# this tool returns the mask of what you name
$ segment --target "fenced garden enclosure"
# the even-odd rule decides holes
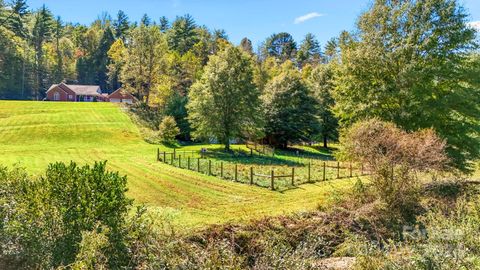
[[[238,150],[231,153],[225,153],[221,151],[178,151],[168,152],[157,150],[157,160],[173,166],[228,180],[262,187],[280,191],[294,188],[301,184],[319,182],[345,178],[349,178],[366,175],[367,171],[362,164],[348,163],[340,162],[332,160],[325,160],[311,157],[307,157],[287,159],[278,159],[270,155],[253,154],[252,148],[248,147],[249,151]]]

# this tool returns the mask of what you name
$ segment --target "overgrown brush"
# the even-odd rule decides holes
[[[410,133],[400,129],[393,124],[376,119],[372,119],[353,124],[342,136],[344,147],[339,155],[340,158],[365,164],[372,174],[371,179],[372,186],[379,200],[393,216],[398,214],[405,219],[413,219],[418,205],[420,183],[418,174],[442,171],[446,171],[449,162],[445,150],[446,145],[445,141],[438,137],[432,129],[428,129]]]
[[[181,234],[164,219],[160,218],[142,206],[132,208],[132,202],[125,197],[126,178],[105,170],[106,163],[96,163],[93,167],[59,163],[50,165],[45,174],[38,179],[31,179],[23,169],[0,169],[0,269],[287,269],[320,269],[334,256],[359,269],[475,269],[480,263],[480,239],[478,235],[480,220],[479,194],[477,190],[457,183],[428,185],[419,193],[426,213],[416,217],[416,223],[402,223],[394,218],[379,204],[372,184],[358,180],[349,198],[337,201],[337,207],[288,216],[270,217],[244,224],[231,224],[212,226],[196,232],[185,232]],[[443,203],[450,207],[440,207]]]

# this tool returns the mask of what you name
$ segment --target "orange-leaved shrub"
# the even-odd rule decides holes
[[[345,131],[341,139],[344,146],[343,150],[339,153],[339,157],[347,160],[364,163],[366,169],[370,171],[372,186],[378,198],[390,210],[398,210],[402,213],[407,213],[415,207],[418,201],[419,175],[421,174],[448,170],[449,161],[445,151],[446,142],[436,135],[435,131],[431,129],[426,129],[413,132],[407,132],[400,129],[392,123],[382,121],[376,118],[358,122]]]

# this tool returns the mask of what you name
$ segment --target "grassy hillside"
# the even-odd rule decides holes
[[[64,103],[17,101],[0,101],[0,164],[10,166],[17,164],[27,168],[32,174],[40,174],[50,162],[73,160],[80,163],[92,163],[99,160],[108,160],[110,168],[128,176],[129,184],[129,196],[135,199],[137,203],[144,203],[160,213],[167,215],[176,223],[189,227],[235,220],[246,220],[267,215],[273,215],[312,209],[319,205],[332,203],[333,194],[341,193],[351,186],[352,179],[304,185],[296,189],[281,193],[237,183],[230,182],[175,168],[155,161],[156,145],[151,145],[143,141],[137,128],[119,106],[109,103]]]

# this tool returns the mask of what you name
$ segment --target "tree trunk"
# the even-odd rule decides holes
[[[230,150],[230,141],[231,140],[227,139],[225,141],[225,152],[229,152]]]
[[[323,136],[323,146],[324,148],[328,148],[327,141],[327,136]]]

